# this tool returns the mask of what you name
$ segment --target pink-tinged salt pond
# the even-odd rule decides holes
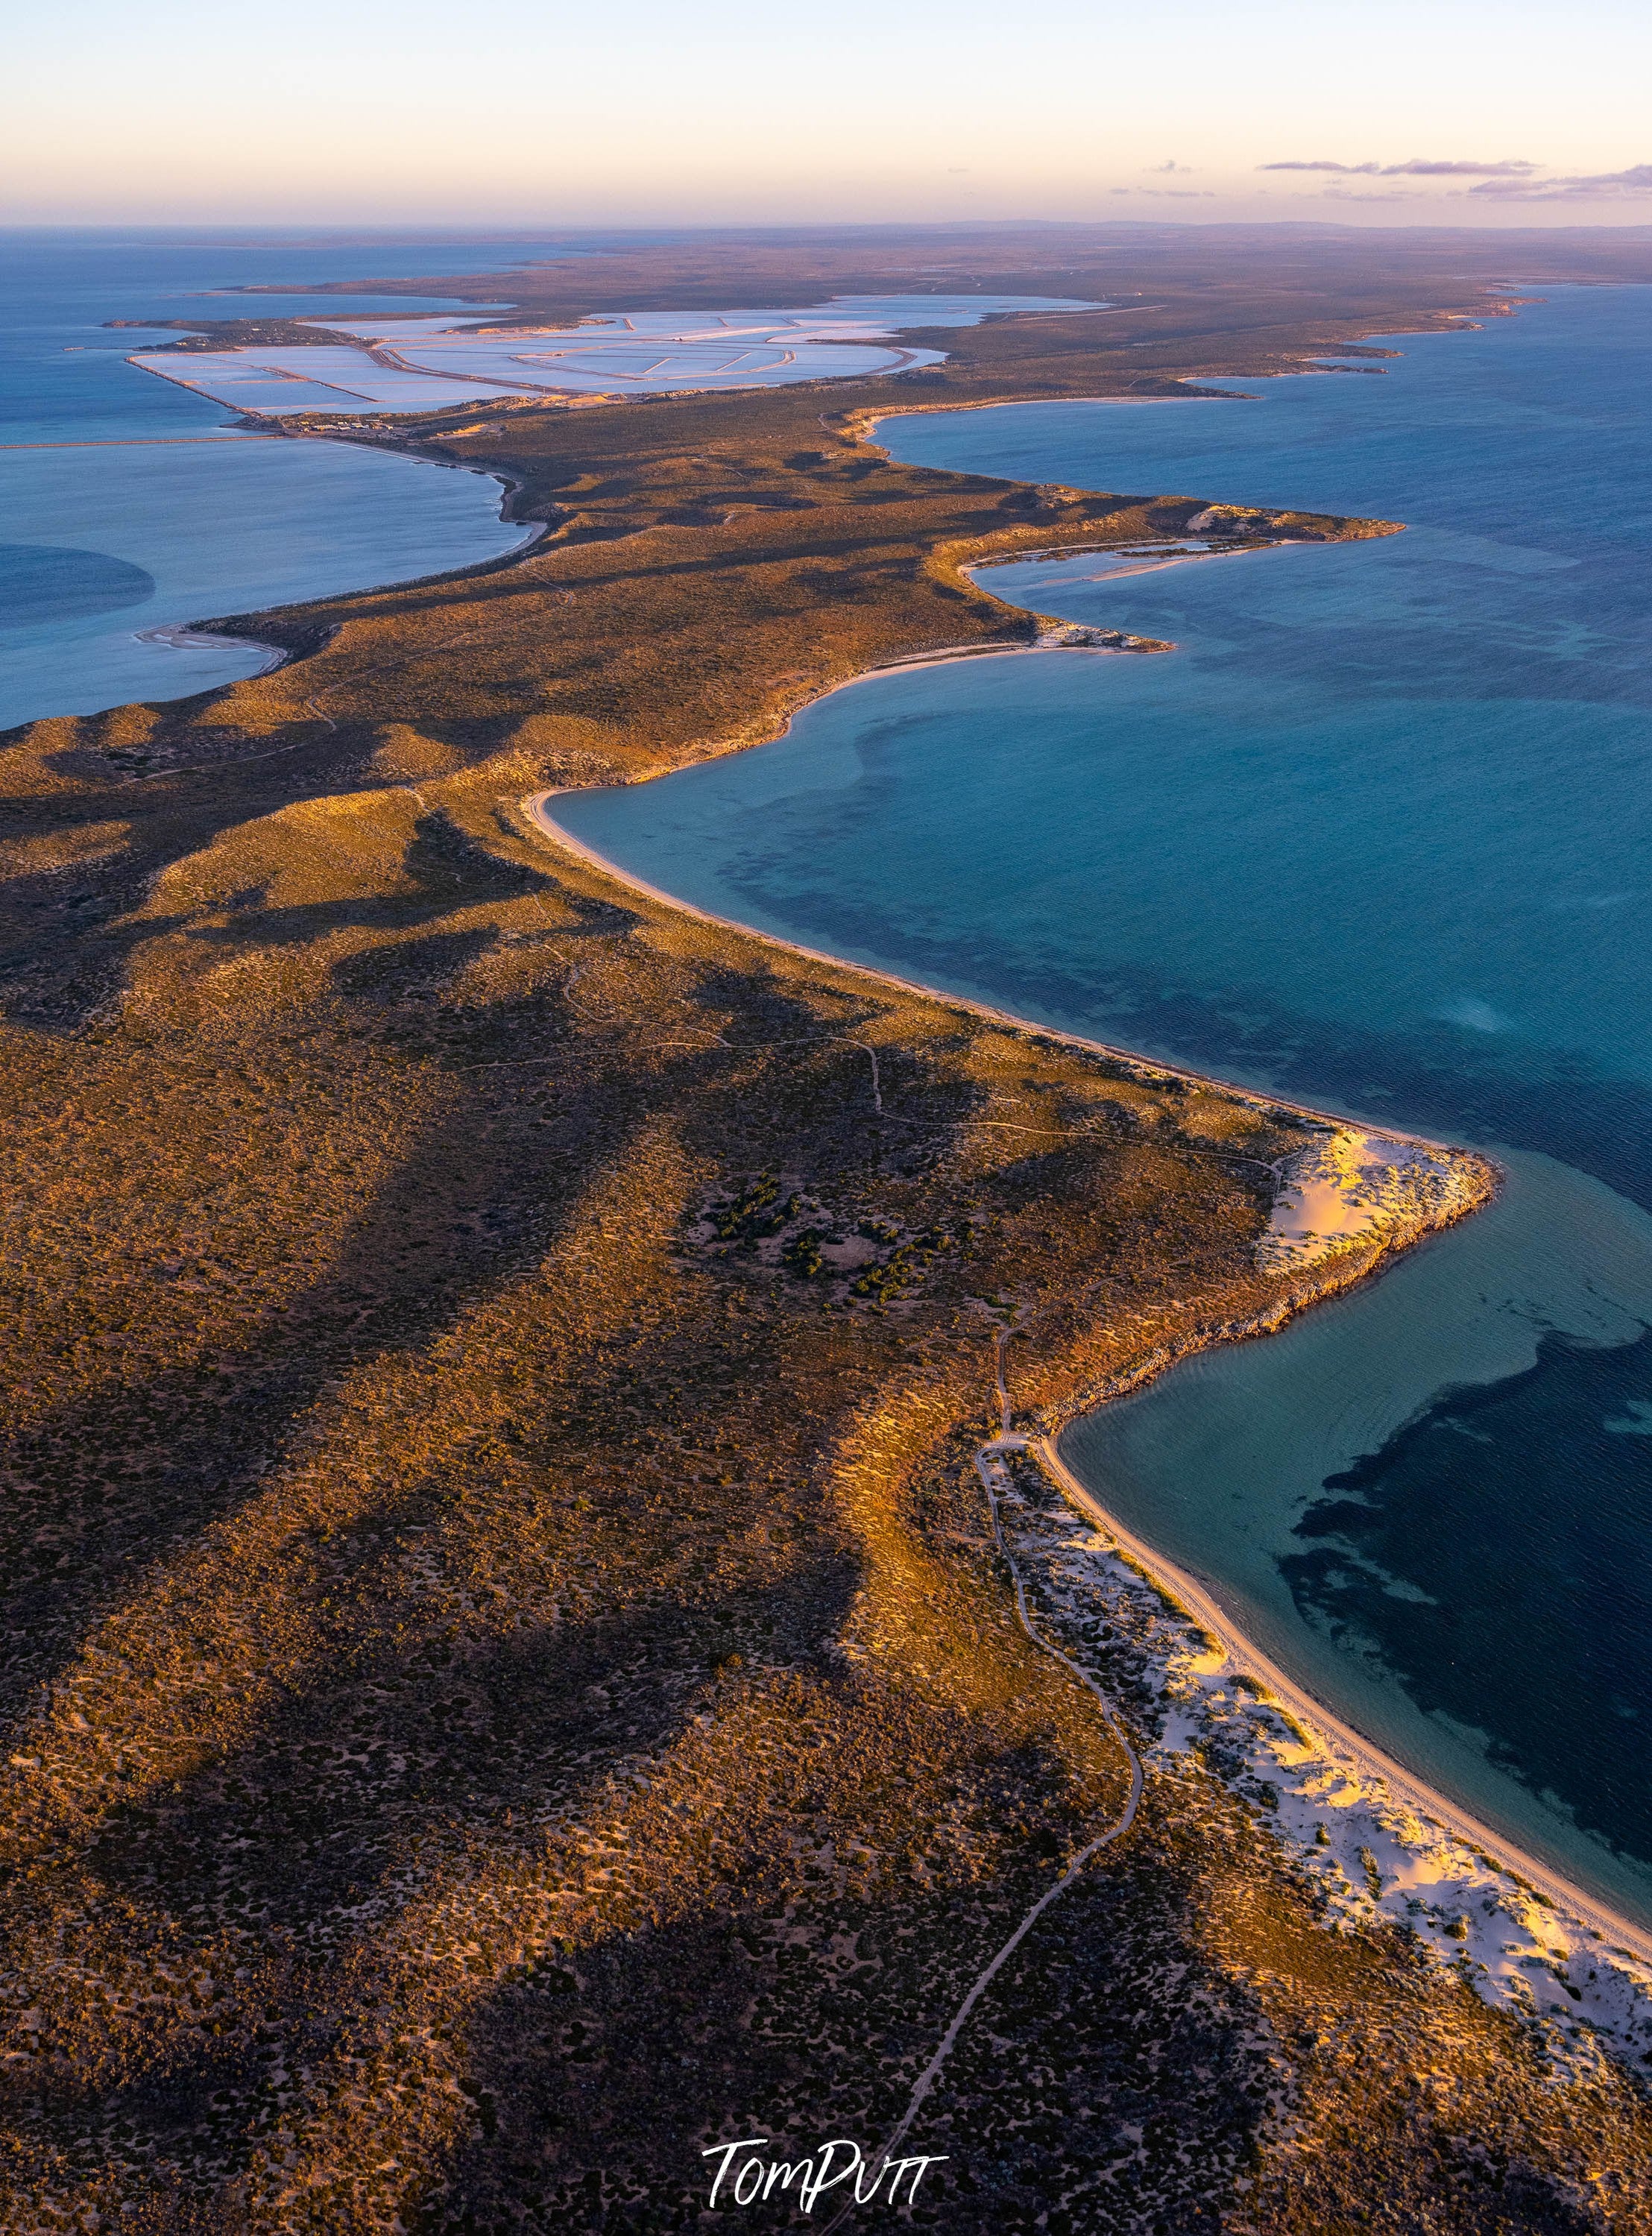
[[[971,294],[844,297],[800,310],[760,309],[604,315],[571,328],[523,326],[478,331],[477,319],[392,318],[325,323],[352,342],[202,352],[163,352],[135,355],[133,364],[220,401],[260,413],[419,411],[509,397],[647,393],[765,387],[814,379],[889,374],[942,362],[945,352],[896,343],[892,337],[913,329],[969,326],[989,316],[1016,312],[1094,311],[1107,306],[1076,299]]]
[[[380,363],[365,351],[351,345],[324,344],[212,352],[164,352],[134,355],[131,363],[223,404],[258,414],[359,413],[384,411],[428,411],[469,401],[484,403],[517,393],[509,388],[434,378]]]

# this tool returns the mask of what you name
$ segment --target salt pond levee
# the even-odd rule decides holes
[[[1102,305],[1057,298],[929,294],[905,296],[845,296],[808,308],[642,312],[599,316],[571,327],[491,326],[449,318],[339,319],[319,325],[318,345],[252,345],[223,352],[134,353],[138,367],[248,411],[271,415],[431,411],[449,404],[543,395],[642,394],[764,388],[815,379],[893,374],[942,362],[944,352],[892,341],[903,331],[971,326],[988,316],[1019,312],[1101,310]],[[359,347],[320,339],[325,329],[359,337]]]

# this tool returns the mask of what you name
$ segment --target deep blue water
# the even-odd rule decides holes
[[[1518,1373],[1445,1391],[1379,1448],[1324,1478],[1323,1493],[1293,1526],[1301,1548],[1280,1564],[1300,1605],[1332,1633],[1362,1634],[1387,1642],[1422,1706],[1473,1725],[1487,1673],[1495,1673],[1505,1723],[1521,1733],[1520,1764],[1550,1791],[1570,1792],[1584,1822],[1612,1829],[1636,1855],[1652,1856],[1652,1789],[1640,1726],[1652,1696],[1652,1602],[1646,1556],[1648,1441],[1652,1433],[1652,1333],[1612,1348],[1552,1332],[1542,1335],[1535,1364]],[[1473,1546],[1483,1569],[1474,1593],[1394,1592],[1395,1577],[1451,1575],[1464,1546]],[[1587,1496],[1531,1500],[1531,1453],[1561,1454]],[[1630,1743],[1576,1749],[1577,1703],[1582,1700],[1610,1742],[1628,1732]],[[1604,1616],[1581,1627],[1571,1618],[1567,1600],[1581,1591]]]
[[[450,307],[448,299],[305,293],[305,283],[418,275],[436,267],[503,268],[528,256],[569,253],[517,243],[149,230],[0,230],[0,727],[43,714],[89,712],[128,700],[183,695],[255,671],[260,656],[246,648],[178,648],[147,639],[152,629],[472,564],[514,547],[523,533],[498,521],[500,489],[490,480],[339,444],[266,441],[229,433],[233,413],[126,365],[128,352],[176,337],[158,328],[109,331],[105,320],[303,314],[311,310]],[[243,300],[212,291],[287,281],[293,292]]]
[[[1385,541],[1217,559],[1102,581],[1094,558],[993,569],[989,585],[1041,609],[1176,641],[1169,656],[1033,654],[868,680],[810,708],[775,745],[639,787],[560,802],[569,829],[642,876],[716,911],[1078,1030],[1332,1106],[1497,1147],[1510,1176],[1497,1207],[1278,1338],[1202,1358],[1069,1431],[1063,1449],[1127,1520],[1194,1568],[1321,1694],[1487,1817],[1652,1921],[1652,455],[1644,398],[1652,343],[1652,289],[1567,290],[1481,331],[1396,339],[1385,371],[1244,384],[1246,400],[1039,405],[886,420],[879,436],[903,460],[1044,482],[1370,515],[1408,524]]]

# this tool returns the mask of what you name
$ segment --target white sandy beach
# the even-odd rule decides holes
[[[1579,2016],[1638,2057],[1652,2045],[1652,1936],[1583,1891],[1402,1766],[1293,1680],[1256,1647],[1197,1579],[1126,1529],[1070,1470],[1048,1440],[1030,1440],[1039,1460],[1070,1503],[1096,1526],[1099,1539],[1071,1541],[1078,1553],[1116,1555],[1163,1589],[1188,1618],[1165,1653],[1166,1753],[1174,1754],[1217,1731],[1240,1746],[1277,1796],[1268,1815],[1274,1829],[1326,1883],[1333,1909],[1348,1921],[1382,1917],[1425,1937],[1443,1962],[1467,1963],[1484,1998],[1524,2016],[1567,2022]]]

